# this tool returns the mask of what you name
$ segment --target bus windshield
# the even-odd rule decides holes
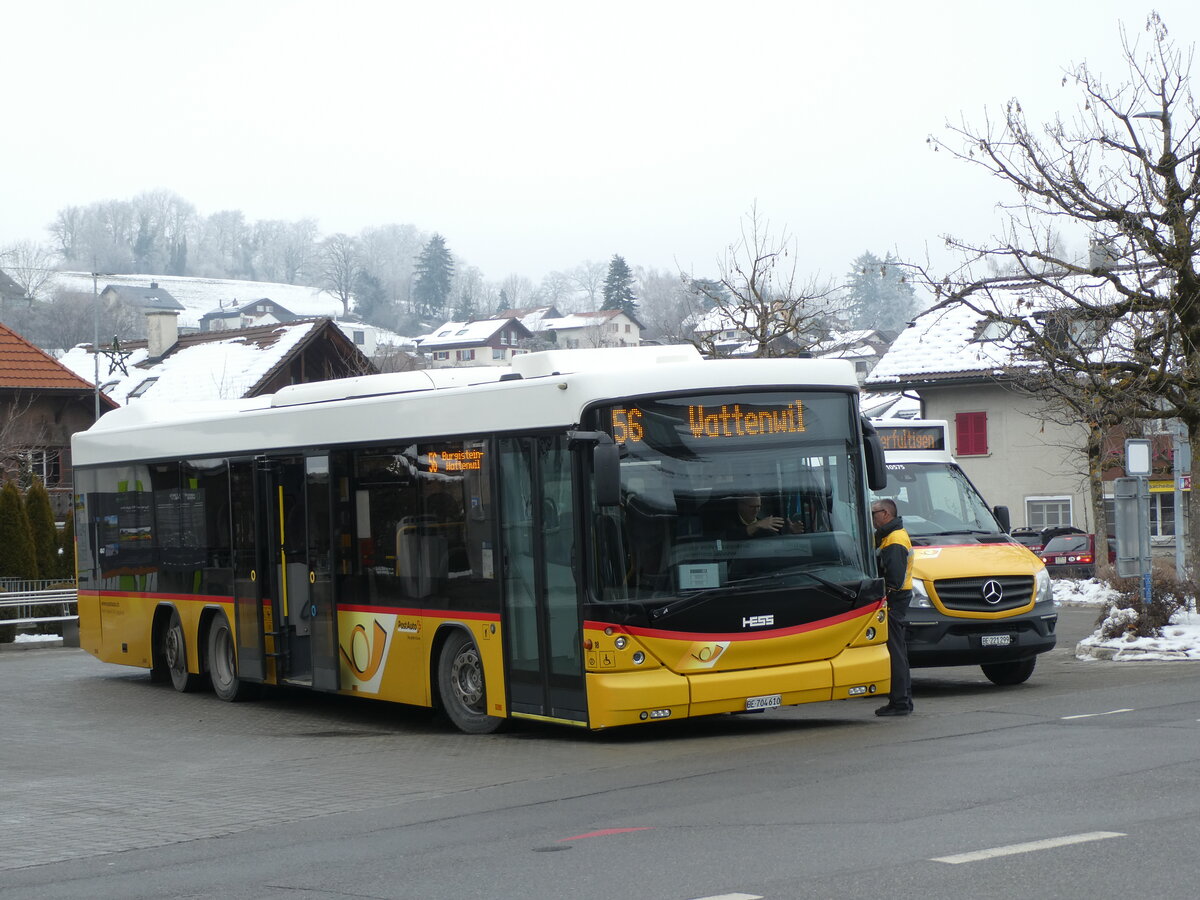
[[[864,504],[863,477],[852,394],[838,392],[784,391],[726,394],[632,401],[600,410],[601,422],[621,447],[621,506],[597,509],[594,519],[601,599],[611,601],[659,598],[763,586],[798,587],[829,591],[874,577]]]
[[[893,463],[888,462],[888,488],[875,493],[877,498],[888,497],[895,501],[906,531],[913,537],[964,534],[1000,534],[1003,530],[981,496],[957,465],[940,462],[915,462]]]

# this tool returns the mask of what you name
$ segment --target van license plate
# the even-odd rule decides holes
[[[1055,558],[1055,564],[1059,565],[1063,565],[1067,563],[1067,558],[1060,556]]]
[[[1012,636],[1008,634],[993,634],[981,636],[981,642],[982,646],[987,647],[1009,646],[1012,641]]]
[[[745,710],[751,710],[777,708],[781,706],[782,696],[779,694],[771,695],[759,696],[747,698],[745,706]]]

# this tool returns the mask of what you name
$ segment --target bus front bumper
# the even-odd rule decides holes
[[[834,659],[760,668],[681,675],[664,668],[609,673],[588,672],[587,679],[591,729],[725,713],[737,713],[821,701],[886,695],[890,687],[890,666],[885,644],[849,648]]]

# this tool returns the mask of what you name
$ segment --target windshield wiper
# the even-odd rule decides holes
[[[720,586],[706,589],[671,602],[647,613],[652,621],[667,615],[698,605],[731,588],[755,585],[764,586],[783,586],[789,576],[801,575],[811,579],[835,597],[852,603],[856,602],[861,594],[864,579],[859,581],[857,589],[852,589],[836,582],[831,581],[802,568],[784,569],[771,573],[734,580]]]
[[[921,532],[910,535],[916,537],[943,536],[961,534],[984,535],[989,535],[998,534],[998,532],[980,529],[963,528],[940,531],[928,532]]]
[[[778,572],[733,580],[719,586],[705,589],[673,601],[657,609],[650,610],[648,614],[652,621],[675,612],[695,606],[707,601],[713,597],[727,592],[728,588],[741,587],[757,584],[768,586],[782,585],[783,581]]]

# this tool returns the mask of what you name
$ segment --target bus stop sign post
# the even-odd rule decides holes
[[[1149,439],[1127,439],[1125,443],[1125,465],[1126,477],[1117,479],[1114,485],[1116,505],[1117,571],[1123,578],[1140,574],[1142,579],[1142,600],[1148,604],[1151,599],[1151,565],[1149,527],[1150,494],[1148,477],[1152,469],[1151,445]]]

